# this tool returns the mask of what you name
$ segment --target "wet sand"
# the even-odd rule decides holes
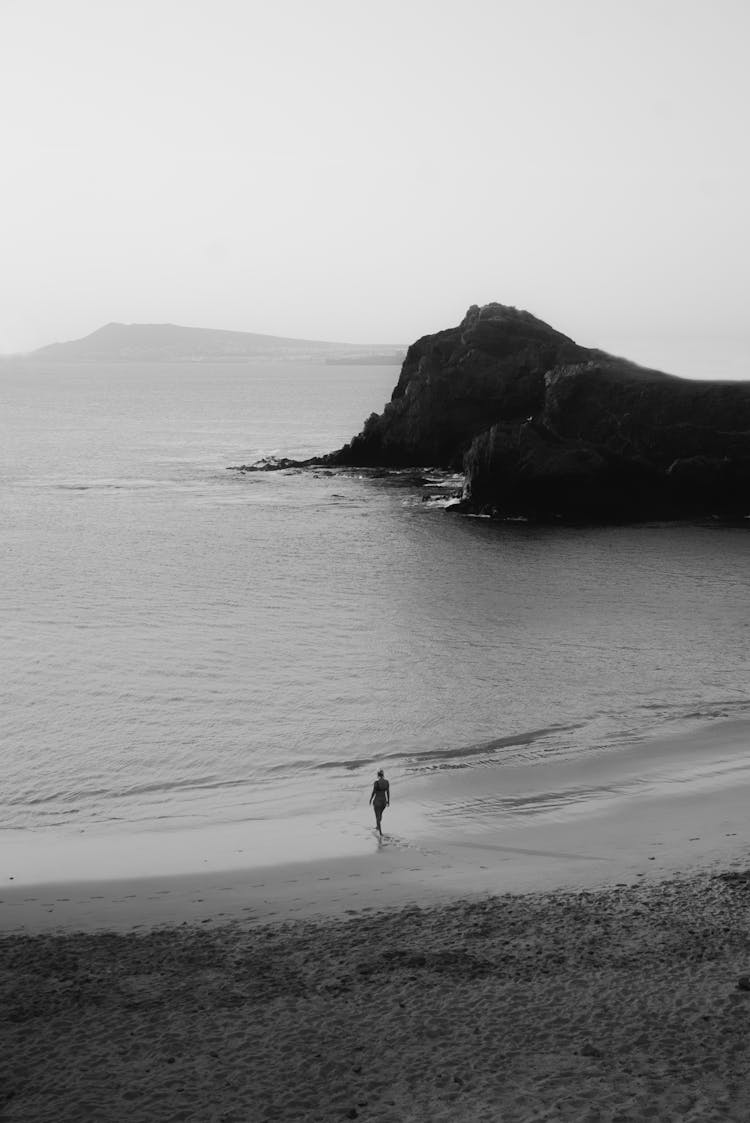
[[[0,933],[44,933],[62,929],[95,932],[100,930],[139,931],[156,925],[188,923],[213,926],[234,921],[254,925],[280,921],[338,917],[413,904],[425,906],[504,893],[604,888],[666,877],[695,869],[716,871],[733,868],[748,852],[747,809],[750,804],[750,782],[733,774],[732,784],[714,792],[695,791],[688,785],[676,785],[666,793],[600,804],[597,814],[580,808],[548,819],[505,817],[487,829],[414,838],[396,832],[409,815],[396,803],[386,812],[384,840],[365,827],[351,852],[334,858],[332,845],[322,851],[314,823],[290,846],[285,824],[263,824],[261,842],[247,823],[243,849],[237,849],[238,829],[234,826],[207,850],[212,860],[186,873],[178,860],[173,872],[147,877],[149,845],[156,855],[164,849],[159,836],[143,836],[137,846],[146,856],[137,874],[76,879],[70,874],[78,865],[80,841],[67,854],[61,849],[59,865],[69,871],[65,880],[41,880],[49,865],[3,861],[6,868],[16,871],[0,887]],[[102,844],[102,870],[111,869],[110,857]],[[307,847],[315,857],[305,861],[298,856]],[[169,841],[179,853],[180,837]],[[235,862],[222,869],[221,858]],[[195,859],[186,842],[189,863]]]

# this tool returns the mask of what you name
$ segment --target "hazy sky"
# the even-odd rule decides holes
[[[0,0],[0,351],[22,349],[86,334],[109,320],[167,322],[358,342],[404,342],[459,321],[469,304],[496,300],[526,308],[577,339],[679,371],[711,354],[750,375],[747,299],[750,288],[750,66],[750,4],[743,0],[209,0]]]

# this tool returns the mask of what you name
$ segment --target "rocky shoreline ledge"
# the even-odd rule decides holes
[[[588,1123],[620,1120],[743,1121],[750,1117],[747,1023],[750,1012],[750,943],[747,932],[750,871],[736,870],[586,891],[500,896],[430,908],[412,907],[360,914],[347,920],[211,927],[185,925],[128,933],[13,935],[0,939],[0,1112],[6,1120],[119,1120],[330,1121],[352,1119],[382,1123],[499,1119],[507,1123],[552,1119]]]

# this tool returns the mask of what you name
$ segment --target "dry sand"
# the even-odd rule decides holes
[[[737,983],[750,969],[750,873],[706,874],[607,890],[504,896],[427,908],[390,909],[341,920],[311,920],[269,925],[173,926],[136,933],[15,935],[1,941],[0,1117],[9,1121],[260,1121],[265,1120],[480,1121],[748,1120],[750,1116],[748,1061],[750,994]]]

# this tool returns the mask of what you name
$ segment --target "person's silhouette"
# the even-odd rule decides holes
[[[377,832],[382,836],[381,820],[384,809],[390,805],[390,793],[389,782],[385,778],[383,769],[379,769],[373,787],[369,802],[374,808]]]

